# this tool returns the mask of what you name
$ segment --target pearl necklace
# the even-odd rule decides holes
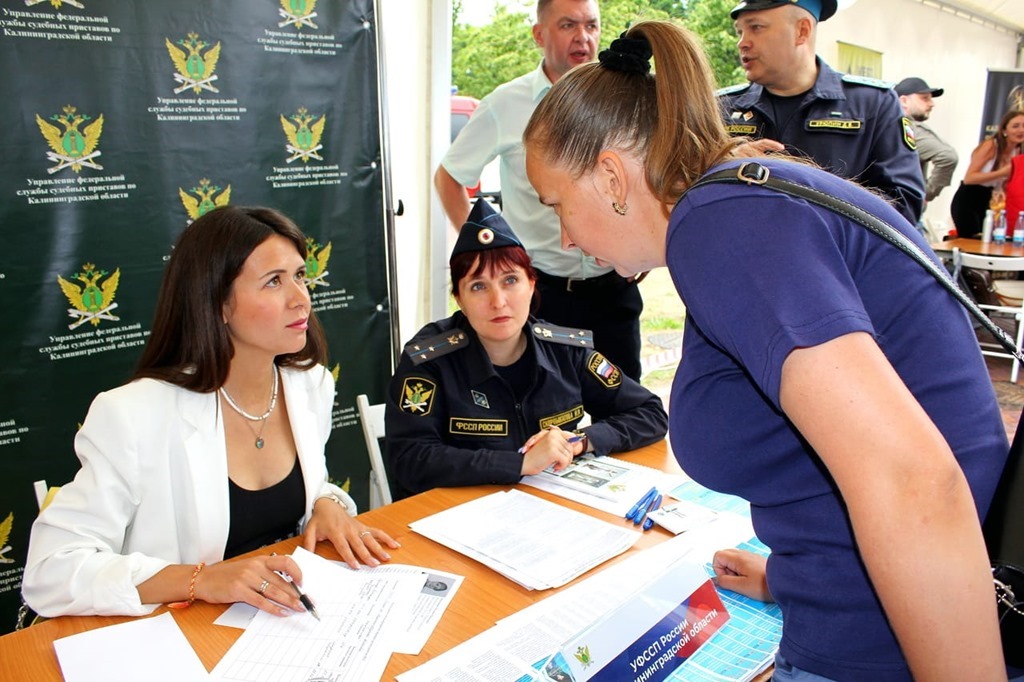
[[[262,432],[266,424],[266,420],[270,417],[275,408],[278,395],[279,381],[279,374],[275,365],[273,369],[273,387],[269,406],[266,412],[260,416],[255,416],[250,414],[241,408],[232,398],[223,385],[219,389],[219,393],[223,396],[225,400],[236,412],[249,421],[258,421],[262,423],[257,433],[250,424],[246,424],[256,438],[255,443],[256,449],[261,449],[265,446],[262,437]]]

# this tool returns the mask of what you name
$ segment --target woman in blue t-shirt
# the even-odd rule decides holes
[[[775,670],[776,679],[888,680],[1005,680],[991,577],[980,527],[1009,448],[995,396],[968,317],[957,301],[912,260],[858,224],[807,202],[762,186],[713,184],[683,193],[709,171],[740,166],[736,146],[723,129],[705,56],[693,35],[669,22],[636,23],[594,63],[578,67],[562,78],[541,102],[525,132],[528,174],[541,199],[561,217],[564,247],[577,247],[627,275],[666,265],[687,308],[683,355],[670,402],[671,443],[682,466],[697,482],[750,500],[755,531],[771,549],[765,585],[755,568],[731,584],[780,603],[786,623]],[[759,158],[771,174],[816,188],[877,215],[928,251],[915,229],[893,207],[858,186],[805,164]]]

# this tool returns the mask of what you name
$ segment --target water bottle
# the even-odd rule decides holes
[[[1001,213],[995,215],[993,223],[993,242],[997,244],[1005,244],[1006,228],[1004,211],[999,212]]]
[[[994,221],[993,210],[989,209],[986,211],[982,229],[982,243],[990,243],[993,238],[993,223]]]
[[[1024,246],[1024,210],[1018,211],[1018,216],[1015,224],[1013,236],[1013,242],[1015,246]]]

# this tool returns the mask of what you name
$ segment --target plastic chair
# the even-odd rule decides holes
[[[39,511],[45,509],[60,488],[59,486],[48,487],[45,479],[36,481],[33,484]]]
[[[370,510],[393,502],[380,448],[380,439],[384,437],[385,433],[384,413],[385,407],[383,403],[371,405],[365,394],[359,394],[356,398],[357,407],[363,431],[370,462]]]
[[[961,268],[967,268],[997,272],[1024,272],[1024,257],[988,256],[966,253],[954,247],[953,254],[954,276],[958,278]],[[1014,322],[1013,338],[1018,351],[1022,349],[1022,342],[1024,342],[1024,301],[1018,304],[993,305],[979,302],[979,307],[992,317],[1012,318]],[[1010,381],[1016,384],[1020,368],[1020,362],[1012,355],[1002,350],[1002,346],[994,342],[978,341],[984,355],[1009,359],[1013,360]],[[1005,296],[1013,294],[1006,290],[1001,291],[1000,280],[994,280],[992,288],[995,294]],[[1004,280],[1009,283],[1017,280]]]

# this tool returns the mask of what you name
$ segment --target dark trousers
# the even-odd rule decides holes
[[[637,285],[614,272],[597,277],[581,280],[566,279],[538,271],[537,290],[541,301],[535,317],[559,326],[576,327],[593,331],[595,347],[626,375],[638,381],[641,373],[640,352],[641,341],[639,317],[643,307],[643,300]]]
[[[992,196],[992,187],[977,185],[970,185],[961,183],[953,197],[950,209],[951,215],[959,237],[972,238],[981,233],[985,214]]]

